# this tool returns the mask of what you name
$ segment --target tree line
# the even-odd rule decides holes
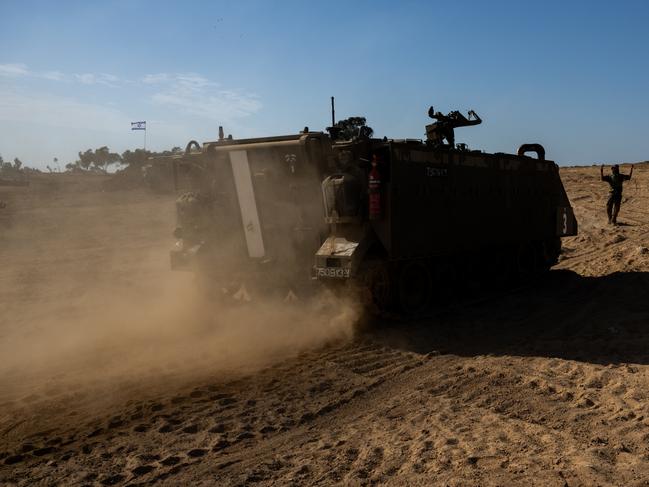
[[[165,156],[182,153],[184,151],[179,147],[174,147],[170,150],[166,150],[161,152],[155,152],[142,149],[127,150],[120,154],[115,152],[111,152],[107,146],[103,146],[94,150],[90,149],[78,153],[78,159],[73,163],[66,164],[66,170],[71,171],[79,170],[108,172],[109,167],[117,164],[123,166],[143,166],[150,157]]]
[[[78,152],[78,159],[74,162],[69,163],[65,165],[65,170],[70,172],[75,171],[107,172],[111,166],[118,165],[123,168],[131,166],[143,166],[150,157],[167,156],[181,153],[184,151],[179,147],[173,147],[172,149],[159,152],[150,151],[142,149],[128,150],[121,153],[111,152],[108,146],[103,146],[96,149],[88,149],[82,152]],[[0,172],[7,174],[12,173],[19,173],[25,171],[39,171],[36,169],[26,167],[18,157],[14,158],[13,162],[7,161],[6,162],[0,154]],[[48,172],[57,172],[58,158],[54,158],[53,162],[55,166],[53,169],[50,165],[45,166]]]
[[[5,162],[3,158],[0,154],[0,169],[7,172],[12,171],[20,171],[23,165],[22,161],[18,158],[14,158],[13,163],[6,161]]]

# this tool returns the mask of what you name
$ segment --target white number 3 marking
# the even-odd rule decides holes
[[[564,209],[563,214],[563,234],[567,234],[568,227],[567,226],[567,210]]]

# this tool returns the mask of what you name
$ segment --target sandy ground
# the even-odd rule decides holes
[[[633,181],[627,183],[619,227],[606,225],[604,207],[607,192],[596,167],[562,169],[562,176],[580,223],[580,236],[564,240],[565,252],[559,265],[536,285],[456,303],[428,320],[404,323],[372,323],[362,331],[356,329],[357,311],[351,302],[335,305],[325,298],[316,304],[282,309],[271,303],[209,314],[191,295],[191,276],[168,271],[168,251],[172,244],[173,198],[139,191],[101,192],[101,179],[46,177],[25,188],[0,188],[0,273],[0,485],[294,485],[298,484],[391,485],[649,485],[649,166],[637,166]]]

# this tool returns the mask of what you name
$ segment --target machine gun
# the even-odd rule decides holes
[[[440,112],[435,112],[431,105],[428,112],[429,117],[438,121],[426,126],[426,130],[427,144],[436,147],[447,146],[451,148],[455,147],[454,129],[460,127],[471,126],[481,124],[482,120],[473,110],[469,110],[466,117],[458,111],[452,111],[445,115]],[[443,143],[446,139],[446,144]]]

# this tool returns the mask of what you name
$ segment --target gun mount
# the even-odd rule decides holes
[[[428,116],[438,121],[426,126],[426,138],[427,144],[433,147],[444,147],[455,148],[454,128],[470,126],[481,124],[482,120],[473,110],[469,110],[466,117],[458,111],[452,111],[445,115],[440,112],[435,112],[431,105],[428,112]]]

